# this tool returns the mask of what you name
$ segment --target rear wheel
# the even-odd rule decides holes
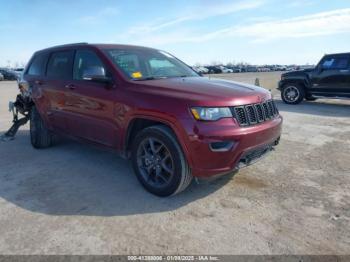
[[[159,125],[146,128],[139,133],[133,141],[132,150],[132,162],[135,173],[138,179],[145,188],[150,192],[156,195],[165,197],[166,196],[174,195],[184,190],[189,185],[192,180],[191,172],[182,150],[173,133],[168,127]]]
[[[290,83],[292,84],[286,84],[283,88],[281,93],[281,97],[284,102],[288,104],[297,104],[301,102],[305,97],[305,93],[304,89],[301,85],[294,83]]]
[[[38,149],[42,148],[46,148],[52,145],[52,136],[50,132],[46,127],[42,119],[35,106],[33,106],[31,110],[30,117],[30,133],[31,143],[34,148],[38,148]]]

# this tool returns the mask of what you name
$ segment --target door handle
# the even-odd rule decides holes
[[[70,89],[72,90],[76,88],[77,87],[73,84],[69,84],[65,85],[65,88]]]
[[[43,82],[39,80],[35,80],[34,83],[38,85],[43,85]]]

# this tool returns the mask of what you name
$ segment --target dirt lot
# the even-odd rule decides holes
[[[305,102],[294,107],[276,101],[285,121],[281,143],[277,150],[255,165],[242,170],[238,174],[224,177],[213,182],[193,183],[188,190],[179,195],[169,198],[158,198],[144,191],[135,178],[129,163],[113,154],[73,142],[64,141],[49,149],[36,150],[31,147],[29,140],[28,126],[22,129],[14,141],[0,142],[0,254],[7,254],[165,254],[201,254],[205,253],[216,254],[350,254],[350,100],[319,100],[315,102]],[[7,101],[13,98],[17,92],[15,82],[0,82],[0,134],[9,127],[11,115],[7,112]],[[254,83],[255,76],[259,75],[261,84],[274,89],[279,73],[263,73],[258,74],[230,74],[223,77]]]
[[[260,85],[260,86],[264,87],[270,90],[271,90],[274,95],[279,95],[279,91],[276,89],[279,79],[280,81],[281,72],[251,72],[247,73],[222,74],[210,75],[205,75],[208,77],[212,77],[225,79],[248,83],[251,84],[255,84],[255,81],[258,77]]]

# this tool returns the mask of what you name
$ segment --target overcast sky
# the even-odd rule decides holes
[[[64,0],[58,1],[40,0],[0,0],[0,65],[6,66],[8,61],[25,63],[34,51],[54,45],[77,42],[135,44],[153,47],[168,51],[189,64],[201,63],[208,64],[214,61],[229,62],[248,62],[254,64],[296,64],[317,63],[323,54],[337,52],[350,52],[350,0],[291,0],[287,1],[273,0],[229,0],[149,0],[145,1],[131,0],[120,1],[98,0]]]

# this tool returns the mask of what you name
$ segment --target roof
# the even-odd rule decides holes
[[[338,55],[336,56],[341,55],[350,55],[350,52],[346,52],[342,53],[333,53],[325,54],[325,56],[334,55]]]
[[[112,48],[121,49],[154,49],[152,48],[146,47],[133,45],[113,44],[96,44],[84,42],[79,42],[81,43],[73,43],[61,45],[54,46],[50,47],[37,51],[38,52],[47,51],[55,49],[67,48],[74,47],[79,47],[90,46],[95,47],[101,49],[114,49]]]

